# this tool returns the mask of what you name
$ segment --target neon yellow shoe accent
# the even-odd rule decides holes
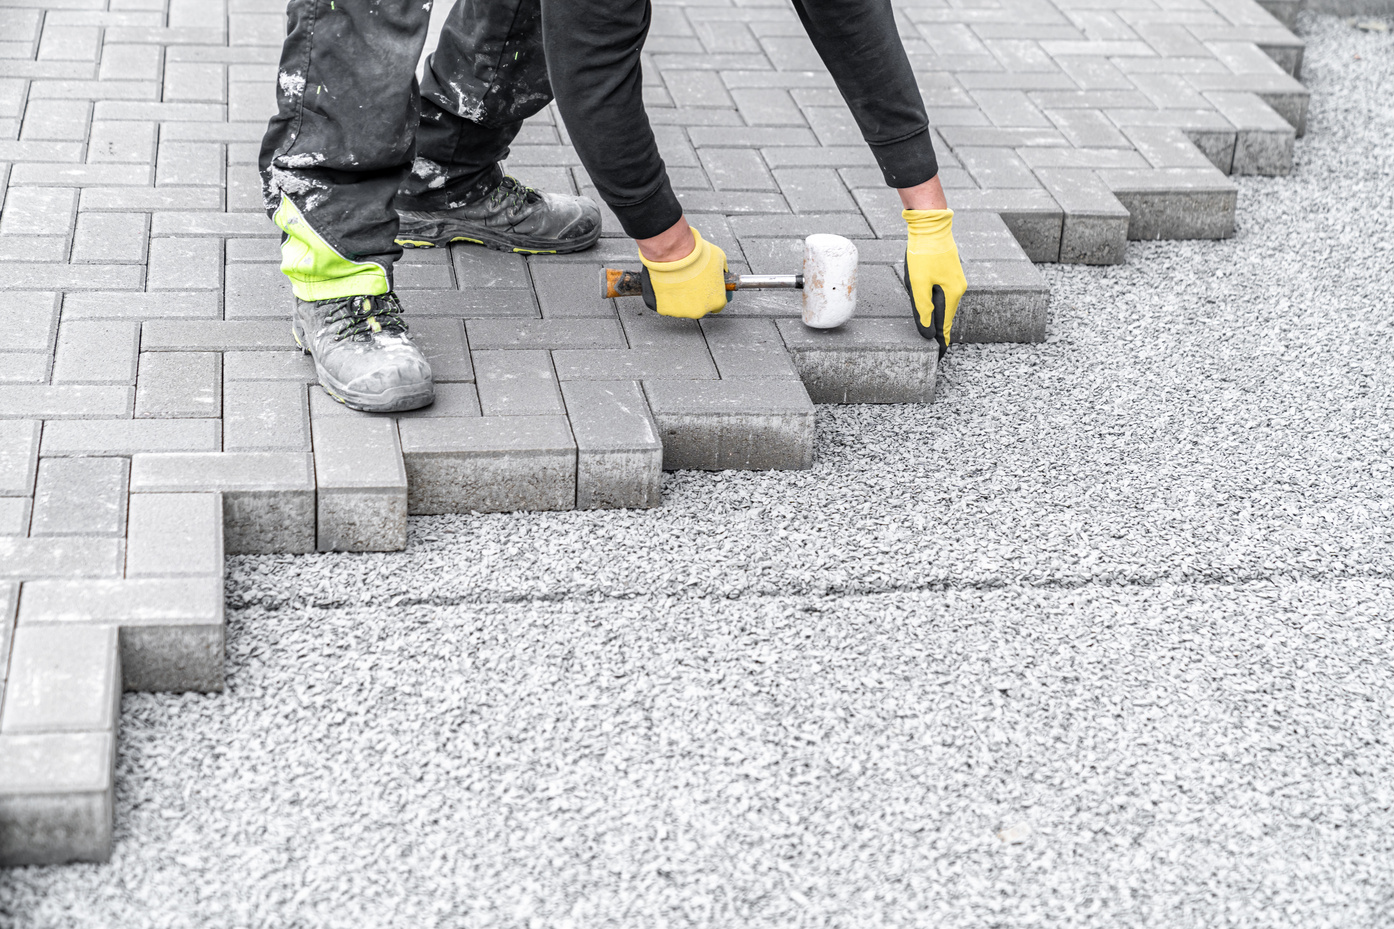
[[[529,249],[520,247],[516,247],[511,250],[515,253],[528,254],[557,254],[557,250],[553,249]]]
[[[406,247],[427,248],[435,248],[434,242],[406,239],[396,239],[396,244]]]
[[[461,236],[456,236],[451,239],[451,242],[465,242],[482,245],[484,244],[482,240]]]
[[[386,294],[389,290],[386,269],[374,262],[361,262],[346,258],[326,242],[313,228],[289,199],[284,196],[272,219],[288,237],[282,245],[282,271],[290,279],[295,296],[305,302],[365,295]]]

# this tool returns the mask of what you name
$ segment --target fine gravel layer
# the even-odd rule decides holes
[[[816,467],[805,473],[670,474],[658,511],[416,518],[406,554],[232,558],[227,694],[126,694],[117,771],[116,849],[110,865],[0,870],[0,927],[852,927],[1362,927],[1394,924],[1394,541],[1389,461],[1394,421],[1394,36],[1303,13],[1311,117],[1290,178],[1242,180],[1237,236],[1225,242],[1131,244],[1125,267],[1044,267],[1054,293],[1047,344],[955,347],[933,406],[820,407]]]

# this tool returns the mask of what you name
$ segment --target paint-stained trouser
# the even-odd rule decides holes
[[[362,262],[365,276],[382,266],[379,292],[400,249],[393,243],[397,225],[392,196],[402,187],[407,208],[432,211],[466,200],[497,182],[496,168],[523,121],[551,100],[550,74],[560,90],[558,105],[582,164],[625,230],[632,238],[650,238],[671,227],[682,215],[642,102],[641,53],[651,21],[651,0],[458,0],[418,91],[413,74],[427,27],[429,0],[290,0],[289,31],[281,62],[279,113],[268,128],[261,159],[269,206],[295,244],[308,226],[345,262]],[[792,0],[795,11],[846,101],[891,188],[913,187],[938,173],[923,102],[895,23],[891,0]],[[323,254],[313,235],[300,255]],[[342,280],[325,284],[325,295],[347,285]]]
[[[413,209],[434,210],[476,198],[498,183],[498,166],[524,121],[552,100],[542,42],[540,0],[459,0],[448,17],[436,51],[429,57],[420,87],[415,76],[430,20],[427,0],[289,0],[288,29],[278,76],[278,110],[263,139],[260,160],[267,211],[275,215],[286,197],[317,236],[351,263],[366,263],[365,280],[381,268],[382,281],[365,292],[388,290],[392,264],[402,253],[394,241],[398,223],[393,198],[403,189]]]

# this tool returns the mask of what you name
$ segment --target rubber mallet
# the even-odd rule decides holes
[[[855,313],[858,254],[855,244],[844,237],[830,234],[814,234],[806,237],[802,273],[789,275],[726,274],[726,290],[731,291],[746,289],[800,289],[803,293],[802,321],[811,328],[830,329],[845,323]],[[644,295],[644,274],[639,271],[604,268],[601,273],[601,291],[604,298]]]

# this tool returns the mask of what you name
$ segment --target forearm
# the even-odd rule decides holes
[[[877,160],[888,187],[912,188],[933,178],[939,173],[924,105],[896,25],[890,0],[794,0],[795,8],[813,44],[830,72]]]
[[[600,194],[619,219],[626,233],[637,239],[656,237],[676,224],[683,214],[670,184],[643,105],[640,54],[649,24],[648,0],[544,0],[543,25],[547,61],[555,98],[574,147]]]

